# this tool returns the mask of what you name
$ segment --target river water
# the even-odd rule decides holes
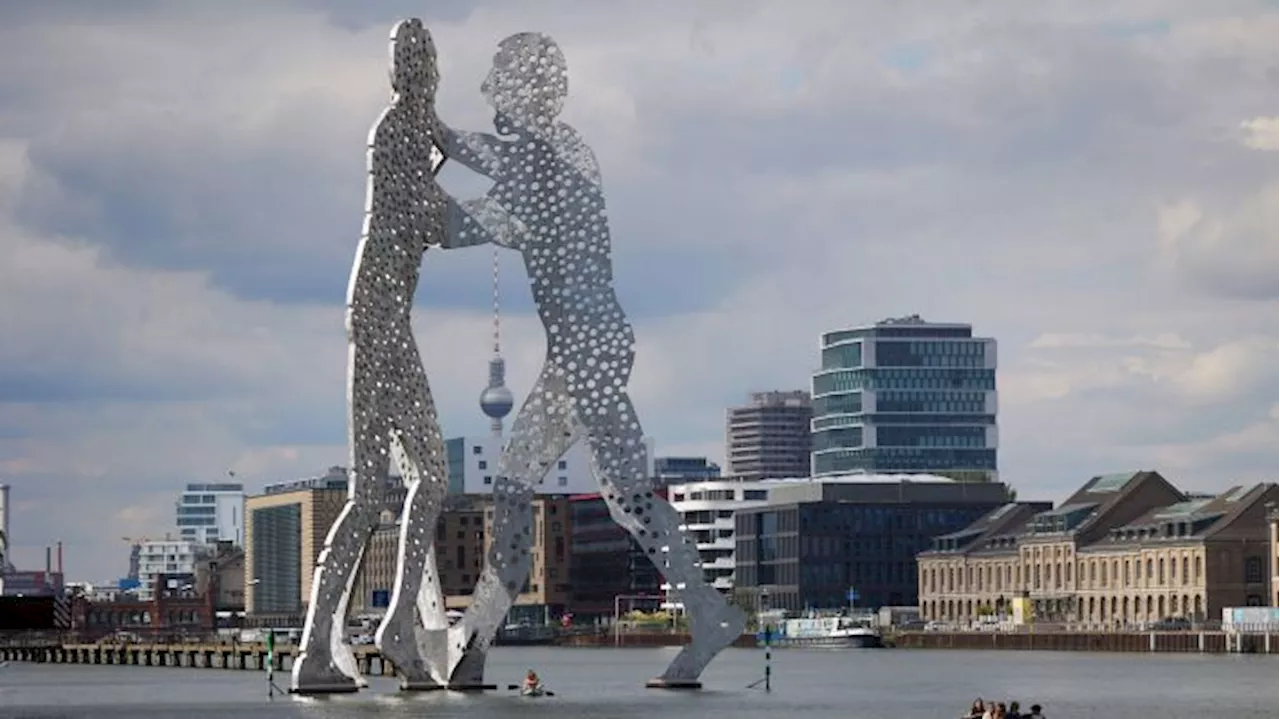
[[[505,690],[480,694],[399,694],[394,679],[374,678],[365,692],[319,699],[280,697],[268,701],[265,673],[233,670],[63,665],[9,664],[0,668],[0,719],[47,719],[172,718],[193,719],[313,717],[319,719],[382,717],[467,717],[471,719],[553,717],[557,719],[765,719],[841,719],[883,717],[898,719],[956,719],[975,697],[1043,704],[1047,718],[1132,718],[1277,717],[1279,661],[1274,656],[927,650],[774,650],[772,692],[745,688],[764,674],[764,652],[737,648],[723,653],[704,674],[702,692],[647,690],[642,681],[664,669],[676,649],[596,649],[499,647],[490,656],[488,678]],[[556,697],[522,698],[504,687],[519,681],[528,668],[535,668]],[[288,676],[277,674],[277,683],[285,687]]]

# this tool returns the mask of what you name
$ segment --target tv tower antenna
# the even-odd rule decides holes
[[[501,437],[503,430],[503,419],[513,408],[513,395],[505,385],[505,362],[501,354],[500,335],[500,304],[499,261],[498,250],[495,245],[492,256],[493,354],[489,362],[489,384],[480,396],[481,409],[491,420],[490,426],[494,437]]]

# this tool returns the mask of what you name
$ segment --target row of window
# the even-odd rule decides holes
[[[182,504],[185,505],[208,504],[215,504],[217,500],[216,496],[211,494],[196,495],[188,494],[184,494],[182,497]]]
[[[568,486],[568,477],[563,475],[557,477],[556,482],[557,486],[564,487]],[[484,485],[489,486],[493,485],[494,475],[484,475],[482,479]]]
[[[814,420],[812,427],[814,432],[857,425],[890,425],[897,424],[920,425],[962,425],[966,424],[988,426],[995,426],[997,417],[992,414],[908,414],[872,413],[853,416],[843,415],[824,417]]]
[[[878,427],[876,431],[876,445],[880,447],[970,448],[986,448],[986,428],[979,426],[946,426],[942,427],[922,426],[898,426],[890,425]],[[832,449],[862,447],[864,443],[863,427],[851,427],[819,431],[814,434],[813,445],[815,451],[824,451]]]
[[[931,427],[926,426],[890,426],[877,427],[876,442],[879,447],[972,448],[986,448],[986,428],[970,426]]]
[[[882,367],[958,367],[981,368],[985,366],[982,342],[911,342],[881,341],[876,343],[875,349],[876,365]]]
[[[863,343],[859,342],[824,348],[821,353],[822,369],[850,368],[859,367],[863,365],[862,352]]]
[[[965,339],[973,337],[971,327],[906,326],[898,325],[878,325],[872,328],[835,331],[822,335],[823,346],[858,338],[881,337],[935,339]]]
[[[181,527],[201,527],[216,526],[217,522],[216,517],[178,517],[176,520],[176,526]]]
[[[861,471],[872,472],[976,470],[995,471],[998,452],[994,449],[898,447],[877,447],[865,449],[829,451],[813,455],[813,468],[816,474],[824,474]]]
[[[832,449],[861,447],[863,443],[863,428],[859,425],[854,427],[842,428],[815,432],[813,436],[813,451],[824,451]]]
[[[1203,557],[1197,556],[1193,561],[1188,557],[1170,560],[1167,575],[1165,559],[1125,560],[1097,560],[1028,566],[1019,564],[999,566],[967,567],[962,573],[959,568],[948,567],[943,575],[937,567],[922,570],[924,583],[930,591],[967,591],[971,587],[976,591],[1015,589],[1026,587],[1033,589],[1060,589],[1072,582],[1072,567],[1076,565],[1079,579],[1083,579],[1087,568],[1087,582],[1081,580],[1082,588],[1137,587],[1187,585],[1200,582],[1203,575]],[[1264,564],[1262,557],[1246,557],[1244,564],[1244,582],[1249,583],[1263,582]]]
[[[816,397],[824,394],[862,389],[882,390],[887,389],[939,389],[962,390],[995,390],[995,371],[988,369],[912,369],[890,368],[867,368],[827,372],[814,375],[812,381],[812,394]]]

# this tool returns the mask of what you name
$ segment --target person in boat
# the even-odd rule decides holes
[[[973,702],[969,711],[962,715],[962,719],[982,719],[986,709],[985,704],[981,698],[977,698]]]
[[[522,690],[528,692],[541,690],[540,680],[535,670],[529,669],[524,681]]]

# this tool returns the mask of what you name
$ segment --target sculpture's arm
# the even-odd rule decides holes
[[[489,196],[459,203],[451,197],[446,212],[446,234],[440,246],[447,248],[459,248],[492,242],[504,247],[521,249],[529,233],[524,223],[509,212],[496,200]]]
[[[503,142],[496,137],[485,133],[457,131],[440,122],[437,131],[441,150],[447,157],[474,171],[494,179],[501,171],[501,157]]]

